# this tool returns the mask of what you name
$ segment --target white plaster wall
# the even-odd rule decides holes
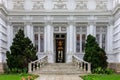
[[[7,31],[6,24],[0,17],[0,62],[6,62],[6,56],[5,56],[7,48]]]
[[[115,24],[113,30],[114,34],[113,32],[113,51],[115,55],[116,53],[116,62],[120,62],[120,17],[119,19],[115,21]]]
[[[96,6],[96,4],[95,0],[88,0],[87,7],[89,10],[95,10]]]
[[[33,4],[31,0],[25,0],[24,6],[25,10],[29,11],[32,10]]]

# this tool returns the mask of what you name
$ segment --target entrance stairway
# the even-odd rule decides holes
[[[81,70],[77,68],[71,63],[48,63],[47,65],[43,67],[39,70],[33,73],[36,74],[54,74],[65,75],[69,75],[80,74],[78,75],[82,74],[80,75],[85,74],[87,74]]]
[[[91,73],[91,64],[87,62],[82,60],[75,56],[72,57],[72,62],[70,63],[48,63],[48,57],[46,56],[42,56],[44,57],[40,57],[42,58],[35,61],[29,63],[28,68],[28,72],[34,74],[57,74],[61,75],[59,74],[64,75],[70,75],[77,74],[82,75],[86,74]]]

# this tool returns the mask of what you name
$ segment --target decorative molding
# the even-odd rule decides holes
[[[66,0],[54,0],[54,8],[52,9],[62,10],[67,9],[66,1],[67,2]]]
[[[32,0],[33,4],[33,6],[32,10],[43,10],[44,8],[44,0]]]
[[[24,10],[24,0],[13,0],[13,9],[16,10]]]
[[[67,23],[53,23],[54,28],[54,32],[57,33],[63,33],[67,31]]]
[[[107,10],[107,6],[108,0],[96,0],[96,10]]]
[[[76,2],[76,9],[83,10],[88,10],[87,5],[88,0],[75,0]]]

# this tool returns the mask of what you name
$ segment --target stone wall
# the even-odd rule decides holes
[[[120,73],[120,63],[108,63],[108,68],[113,69],[116,73]]]
[[[7,64],[5,63],[0,63],[0,73],[4,73],[7,69]]]

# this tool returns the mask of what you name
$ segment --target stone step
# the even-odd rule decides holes
[[[52,64],[52,62],[50,65],[50,63],[46,65],[39,70],[33,73],[38,74],[52,74],[65,75],[69,75],[80,74],[78,75],[83,74],[87,74],[81,70],[77,68],[71,63],[56,63]]]

